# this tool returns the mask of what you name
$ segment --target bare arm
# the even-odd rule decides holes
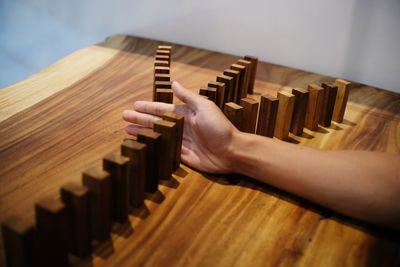
[[[232,155],[231,159],[233,171],[249,176],[339,212],[358,219],[394,228],[400,228],[400,157],[394,154],[362,151],[326,151],[309,148],[262,137],[236,132],[230,148]]]
[[[135,135],[140,128],[145,127],[152,128],[154,122],[165,112],[172,111],[185,115],[185,128],[182,152],[182,159],[185,163],[203,171],[215,173],[226,173],[235,172],[249,176],[327,207],[339,212],[355,218],[393,228],[400,228],[400,156],[395,154],[360,151],[324,151],[291,144],[277,140],[240,132],[232,125],[212,102],[190,92],[177,83],[173,83],[174,94],[184,103],[176,105],[141,101],[135,103],[134,110],[125,111],[123,115],[124,119],[132,123],[127,129],[128,133]]]

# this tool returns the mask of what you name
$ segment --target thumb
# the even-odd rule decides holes
[[[177,98],[192,108],[198,109],[196,108],[199,106],[202,99],[203,98],[198,95],[197,95],[184,88],[181,84],[175,81],[172,84],[172,89]]]

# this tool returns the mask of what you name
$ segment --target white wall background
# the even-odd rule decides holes
[[[400,92],[400,0],[305,0],[301,1],[295,0],[219,0],[190,1],[186,0],[116,0],[112,1],[90,0],[0,0],[0,87],[19,79],[41,69],[67,54],[82,47],[100,41],[109,35],[117,33],[124,33],[190,45],[239,55],[252,54],[266,61],[333,76],[341,77]],[[12,68],[18,63],[20,67]]]

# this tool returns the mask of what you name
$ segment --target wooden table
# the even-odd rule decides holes
[[[244,177],[232,175],[222,177],[202,174],[182,165],[171,181],[161,183],[159,192],[147,196],[145,207],[131,212],[130,223],[113,226],[112,241],[97,245],[91,258],[82,260],[72,259],[76,266],[137,266],[277,266],[391,266],[400,264],[400,246],[394,232],[370,226],[351,220],[271,187]],[[79,181],[83,170],[94,165],[100,165],[102,157],[109,152],[118,150],[122,141],[127,135],[124,130],[127,124],[121,118],[121,112],[132,107],[134,100],[151,100],[154,54],[159,41],[116,35],[99,44],[77,51],[37,74],[27,79],[0,91],[0,220],[15,214],[29,220],[33,220],[33,204],[40,197],[58,194],[60,186],[69,181]],[[306,130],[302,137],[293,137],[293,142],[323,149],[357,149],[400,152],[400,95],[361,84],[353,84],[344,122],[314,132]],[[171,77],[196,92],[239,58],[239,57],[173,44]],[[310,83],[331,82],[333,78],[267,63],[259,62],[254,98],[266,93],[274,94],[285,87],[305,87]]]

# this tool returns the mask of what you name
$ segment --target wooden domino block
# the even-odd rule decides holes
[[[323,106],[320,119],[319,124],[325,127],[329,127],[331,124],[335,103],[338,87],[332,84],[324,83],[322,83],[322,87],[325,89],[324,96]]]
[[[240,72],[236,70],[229,69],[225,69],[223,74],[225,75],[233,78],[233,89],[231,94],[230,95],[229,101],[232,102],[239,103],[239,100],[241,100],[237,98],[239,83],[239,78]]]
[[[129,193],[130,205],[135,208],[139,208],[144,202],[145,181],[146,151],[146,145],[131,139],[125,139],[121,146],[121,154],[126,157],[130,158],[129,165],[129,172],[128,181]]]
[[[158,45],[158,49],[161,50],[167,50],[171,51],[172,50],[172,46],[168,45]]]
[[[215,103],[217,103],[217,90],[216,88],[208,87],[206,92],[207,96],[209,99],[210,100]]]
[[[122,223],[126,221],[128,217],[129,207],[129,199],[128,192],[129,194],[128,179],[128,170],[129,158],[116,154],[112,153],[106,155],[103,159],[103,169],[109,173],[110,175],[111,186],[112,190],[111,195],[112,210],[113,220],[119,223]]]
[[[170,82],[171,79],[169,74],[155,74],[154,77],[154,82],[159,81],[165,81]]]
[[[151,130],[146,129],[140,131],[137,135],[137,140],[142,143],[146,145],[147,149],[146,154],[146,160],[145,183],[145,191],[151,193],[155,193],[158,189],[159,175],[159,167],[161,156],[161,134],[155,132]]]
[[[258,58],[253,56],[248,55],[244,57],[244,59],[251,62],[251,65],[249,79],[248,92],[249,94],[253,94],[254,87],[256,74],[257,70],[258,60]]]
[[[99,168],[91,168],[84,171],[82,175],[82,179],[83,183],[90,191],[90,211],[91,231],[92,239],[100,241],[104,241],[110,237],[112,219],[111,206],[111,183],[109,173],[104,171]]]
[[[211,88],[215,88],[216,90],[217,96],[216,103],[222,110],[223,108],[223,107],[225,96],[225,84],[221,82],[212,81],[208,83],[208,87]]]
[[[19,267],[30,267],[36,266],[35,249],[35,231],[34,227],[32,223],[28,223],[17,217],[11,217],[2,222],[2,230],[4,253],[6,262],[6,266]]]
[[[163,67],[157,66],[155,67],[154,68],[154,74],[170,74],[170,68],[168,67]]]
[[[168,63],[168,67],[170,66],[171,60],[171,51],[169,50],[165,50],[159,49],[156,51],[156,55],[155,59],[156,61],[160,61],[161,58],[162,60],[163,61],[167,61]]]
[[[226,116],[237,129],[242,129],[243,109],[243,107],[233,102],[229,102],[224,104],[224,113]]]
[[[164,60],[157,60],[154,62],[154,66],[167,67],[171,66],[170,65],[168,61]]]
[[[88,188],[79,184],[75,183],[68,183],[61,188],[61,198],[64,204],[67,208],[69,220],[68,224],[71,230],[72,235],[72,239],[71,246],[68,250],[77,256],[82,257],[88,255],[91,251],[91,239],[90,216],[90,199],[89,192]]]
[[[237,62],[238,65],[241,65],[246,67],[245,73],[244,75],[244,79],[243,84],[244,82],[244,88],[243,86],[245,93],[246,91],[246,97],[248,92],[249,93],[248,89],[249,87],[251,72],[251,61],[250,61],[243,59],[239,59]]]
[[[178,169],[180,165],[181,159],[181,150],[183,138],[184,122],[184,116],[172,112],[168,112],[164,114],[162,118],[165,120],[170,121],[176,123],[177,129],[177,142],[174,151],[175,155],[174,160],[174,170]]]
[[[234,80],[232,77],[224,75],[219,75],[216,80],[218,81],[216,82],[221,82],[225,84],[225,94],[223,102],[224,104],[228,102],[231,97],[232,93],[233,95],[234,85]]]
[[[259,103],[255,100],[251,98],[244,98],[240,100],[240,104],[243,108],[243,114],[242,127],[244,128],[240,129],[245,132],[252,133],[254,134],[256,130],[256,126],[257,120],[258,111]]]
[[[171,50],[165,49],[157,49],[156,52],[157,55],[165,55],[170,57],[171,54]]]
[[[157,90],[160,89],[171,89],[172,84],[171,83],[170,81],[156,81],[155,79],[154,83],[153,92],[153,101],[157,101]]]
[[[336,79],[335,84],[338,88],[337,93],[334,109],[333,116],[332,120],[336,122],[341,123],[343,120],[347,103],[350,90],[352,84],[348,81],[340,79]]]
[[[275,97],[267,95],[262,95],[261,98],[260,107],[257,125],[257,135],[260,135],[272,138],[274,135],[275,128],[278,108],[279,100]]]
[[[44,198],[35,203],[35,208],[37,247],[37,255],[41,266],[69,266],[68,257],[68,247],[70,247],[71,235],[68,225],[68,216],[66,207],[59,199],[53,198]]]
[[[160,89],[156,88],[156,101],[158,102],[171,103],[172,105],[173,101],[173,93],[172,89]]]
[[[289,135],[289,130],[291,122],[294,106],[295,101],[295,97],[293,94],[284,92],[278,92],[278,97],[279,102],[275,127],[274,136],[282,140],[287,140]]]
[[[239,71],[238,88],[237,97],[235,98],[239,99],[246,98],[247,96],[247,91],[245,87],[245,78],[246,66],[241,65],[237,64],[233,64],[229,67],[233,70]]]
[[[158,89],[171,89],[172,83],[169,81],[155,81],[155,87]]]
[[[177,130],[178,130],[176,123],[170,121],[164,120],[159,120],[154,123],[154,131],[161,134],[161,159],[159,167],[160,169],[159,174],[160,172],[160,178],[165,180],[170,179],[173,169],[174,165],[175,153],[174,149],[176,146],[178,134]]]
[[[324,96],[324,89],[318,85],[314,84],[311,84],[308,86],[309,96],[306,115],[305,122],[305,127],[308,129],[313,131],[317,129],[320,117],[322,111]]]
[[[162,74],[156,73],[154,74],[153,89],[153,94],[152,99],[153,101],[157,101],[156,96],[156,90],[157,88],[161,89],[162,88],[167,89],[171,89],[170,75],[168,74]]]
[[[301,88],[293,88],[292,90],[292,94],[295,95],[295,102],[294,107],[293,114],[290,127],[290,132],[291,132],[296,135],[302,135],[304,126],[306,113],[307,109],[309,94],[308,90],[305,90]]]
[[[169,64],[170,67],[170,56],[166,55],[156,55],[155,57],[155,61],[167,61]]]
[[[215,103],[217,98],[217,90],[218,89],[209,87],[210,88],[201,87],[199,91],[199,94],[206,97],[211,101]]]
[[[201,87],[199,90],[199,94],[203,96],[207,96],[207,88],[205,87]]]

